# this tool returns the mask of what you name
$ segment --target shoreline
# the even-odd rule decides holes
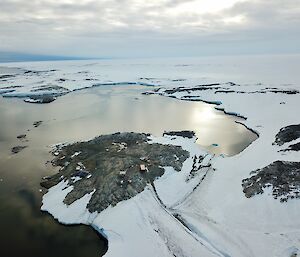
[[[277,134],[288,125],[295,125],[300,123],[297,113],[299,106],[299,91],[297,85],[240,84],[228,83],[218,84],[216,89],[198,89],[202,86],[196,86],[197,90],[191,90],[192,80],[188,80],[169,83],[167,89],[174,87],[176,83],[180,84],[180,92],[168,95],[163,88],[155,89],[154,93],[182,100],[191,99],[195,101],[204,100],[221,103],[218,108],[232,114],[243,114],[245,119],[237,128],[237,132],[248,127],[259,133],[259,138],[253,142],[243,151],[231,157],[215,157],[211,166],[205,165],[198,170],[199,157],[190,159],[183,169],[196,170],[195,175],[189,173],[190,176],[178,176],[172,169],[166,168],[163,175],[153,182],[156,191],[150,186],[132,198],[105,209],[98,215],[92,216],[85,211],[86,198],[77,207],[77,217],[72,216],[75,207],[67,208],[63,204],[58,215],[62,219],[86,221],[97,224],[99,228],[105,227],[109,240],[109,249],[106,256],[130,255],[135,256],[132,249],[136,250],[139,256],[147,256],[149,250],[165,256],[184,255],[193,257],[195,252],[204,256],[215,254],[222,256],[283,256],[288,257],[299,252],[300,247],[297,241],[300,232],[296,228],[300,226],[298,215],[300,209],[299,200],[284,195],[285,202],[274,198],[274,191],[277,185],[265,187],[255,183],[257,177],[264,178],[267,170],[271,169],[273,176],[273,163],[279,168],[287,163],[297,168],[293,163],[299,161],[299,151],[287,143],[280,145],[274,143]],[[195,113],[194,118],[209,118],[210,112]],[[178,219],[167,214],[162,206],[168,207]],[[243,181],[247,181],[247,196],[243,190]],[[283,178],[291,176],[283,169]],[[53,194],[53,204],[57,206],[57,200]],[[195,190],[191,190],[196,184],[202,181]],[[148,76],[150,81],[159,79]],[[19,155],[28,154],[26,149]],[[255,191],[250,187],[254,181]],[[164,138],[160,136],[160,141],[167,142]],[[287,189],[280,192],[287,195]],[[65,139],[60,137],[58,143]],[[62,188],[58,193],[61,197]],[[79,104],[82,98],[77,98]],[[300,143],[296,140],[290,143]],[[268,180],[271,184],[275,181]]]
[[[143,191],[132,198],[119,203],[114,207],[111,206],[99,213],[86,213],[85,209],[88,201],[85,197],[79,199],[70,205],[70,207],[59,207],[59,209],[63,208],[64,211],[59,211],[55,208],[49,207],[50,202],[55,200],[56,204],[59,203],[58,198],[63,199],[67,192],[63,193],[64,190],[71,190],[73,189],[62,181],[58,184],[50,189],[43,197],[43,206],[41,207],[43,211],[47,211],[62,223],[69,224],[70,220],[70,216],[68,214],[74,213],[73,209],[77,205],[81,205],[82,207],[79,212],[83,215],[80,219],[76,218],[81,223],[90,225],[105,235],[108,240],[108,246],[109,244],[108,253],[104,256],[109,256],[111,249],[110,244],[114,244],[114,238],[104,224],[99,227],[99,223],[95,220],[100,218],[103,212],[108,214],[113,209],[117,209],[121,206],[125,206],[132,202],[136,201],[135,199],[140,197],[148,192],[152,191],[151,188],[157,186],[153,193],[152,197],[156,198],[163,190],[162,186],[159,181],[163,181],[170,176],[177,181],[177,189],[168,186],[170,190],[177,192],[175,198],[169,194],[169,196],[164,196],[160,201],[158,197],[157,203],[161,204],[162,202],[166,203],[165,207],[173,205],[178,201],[182,201],[181,196],[186,197],[191,194],[191,193],[198,184],[199,177],[194,174],[194,178],[190,180],[187,185],[183,177],[188,177],[189,175],[194,155],[190,153],[190,156],[184,163],[183,171],[177,173],[173,171],[169,171],[169,168],[165,168],[165,173],[161,178],[157,178],[152,186],[149,184]],[[183,147],[185,150],[190,149],[190,151],[204,154],[207,156],[204,160],[208,161],[210,160],[204,151],[195,144],[195,137],[191,138],[185,138],[178,136],[165,135],[164,137],[156,138],[150,136],[150,144],[161,144],[179,146]],[[55,188],[67,188],[62,191]],[[147,256],[148,250],[142,252]],[[198,170],[199,174],[203,174],[203,171]],[[181,193],[178,194],[179,187]],[[178,183],[182,183],[181,187]],[[65,212],[62,217],[62,212]],[[55,194],[52,190],[57,192]],[[202,175],[200,175],[201,179]]]
[[[300,205],[295,199],[290,199],[284,203],[271,198],[267,190],[259,197],[246,198],[243,193],[241,184],[243,179],[247,178],[251,172],[257,167],[262,167],[266,166],[280,156],[286,160],[297,160],[299,153],[294,152],[283,155],[275,150],[277,147],[271,144],[275,139],[275,134],[279,131],[283,124],[289,123],[282,114],[277,120],[280,121],[274,127],[274,121],[271,128],[268,122],[267,115],[268,111],[260,112],[266,120],[263,120],[258,116],[260,123],[254,120],[253,110],[249,109],[247,103],[245,103],[237,108],[237,103],[232,96],[237,94],[231,93],[225,93],[226,99],[222,99],[222,103],[227,103],[227,109],[236,110],[240,113],[247,114],[248,119],[241,125],[247,128],[257,128],[257,131],[253,129],[253,133],[259,133],[259,139],[255,141],[241,153],[229,158],[224,158],[218,157],[213,162],[213,172],[208,173],[203,179],[202,185],[193,189],[185,179],[177,180],[189,187],[189,189],[186,193],[180,192],[181,199],[174,200],[168,191],[177,190],[168,185],[175,179],[165,171],[165,174],[155,182],[157,186],[155,195],[159,196],[164,206],[168,207],[172,207],[172,211],[180,214],[184,210],[181,208],[194,210],[194,205],[198,208],[202,208],[203,200],[206,204],[208,209],[216,209],[213,215],[209,215],[209,219],[215,220],[216,224],[223,224],[218,226],[218,230],[226,231],[230,227],[232,241],[237,237],[235,230],[236,226],[232,222],[238,221],[244,232],[243,237],[243,242],[247,241],[251,251],[255,251],[257,255],[263,256],[265,253],[264,249],[258,248],[254,248],[255,242],[248,239],[250,233],[246,232],[249,225],[257,228],[256,236],[262,241],[274,249],[272,255],[277,254],[285,250],[289,245],[297,249],[297,245],[290,245],[290,242],[281,239],[280,244],[275,235],[274,237],[266,236],[267,232],[277,220],[277,215],[269,217],[265,217],[265,207],[261,204],[268,203],[268,208],[281,215],[281,217],[286,217],[286,206],[290,206],[289,210],[297,210]],[[214,229],[204,226],[204,219],[199,217],[197,220],[186,214],[180,216],[180,220],[184,220],[188,227],[192,228],[192,237],[188,236],[184,236],[185,240],[200,240],[202,246],[196,251],[205,253],[205,257],[217,253],[223,256],[231,255],[238,256],[245,256],[247,249],[243,250],[235,247],[235,244],[227,244],[227,251],[218,245],[225,240],[216,231],[217,228],[213,224]],[[149,200],[150,187],[133,198],[109,208],[98,214],[94,221],[98,219],[103,222],[97,224],[101,227],[113,226],[116,231],[121,231],[124,236],[126,235],[126,241],[129,245],[133,235],[125,229],[114,227],[113,221],[109,219],[105,222],[105,218],[111,215],[108,213],[124,213],[121,209],[125,208],[128,212],[132,212],[126,209],[134,202],[137,204],[135,198],[140,198],[144,199],[141,203],[141,208],[144,208],[145,197]],[[178,253],[179,249],[187,253],[191,249],[200,245],[185,247],[180,247],[181,243],[175,237],[168,234],[163,225],[156,218],[154,223],[160,224],[158,228],[159,237],[168,238],[168,240],[175,240],[178,245],[175,249],[167,245],[160,245],[159,252],[163,252],[166,246],[168,250],[165,256]],[[233,213],[232,208],[228,208],[220,198],[216,198],[214,192],[219,192],[219,188],[223,188],[227,184],[231,189],[228,197],[233,197],[237,200],[235,204],[241,208],[240,213]],[[110,234],[106,232],[108,236],[109,244],[110,245],[106,256],[115,256],[117,252],[130,250],[123,243],[121,248],[118,246],[120,241]],[[287,108],[290,102],[297,103],[295,96],[282,93],[278,101],[279,108]],[[291,222],[296,223],[297,212],[288,214],[290,218],[271,230],[280,231],[288,226]],[[250,218],[245,213],[254,208],[260,208],[259,212]],[[248,96],[243,99],[248,101],[258,96],[254,94],[242,94]],[[196,231],[200,227],[205,228],[205,236],[204,238]],[[146,256],[151,247],[147,246],[147,251],[140,249],[138,253]],[[239,163],[239,168],[244,171],[239,173],[232,168]],[[178,233],[185,233],[174,224],[168,222],[171,227],[175,226]],[[268,221],[264,230],[260,232],[259,225]],[[161,142],[167,142],[163,137],[157,140]],[[219,216],[220,208],[225,216]],[[257,161],[256,163],[250,162],[254,157]],[[160,242],[154,236],[153,242]],[[193,160],[190,158],[190,167],[192,167]],[[192,182],[196,177],[199,181],[199,175],[196,175],[192,180]],[[54,211],[52,215],[61,215]],[[127,217],[126,221],[130,222],[131,218]],[[206,238],[214,238],[213,242]],[[147,240],[141,237],[140,240],[145,240],[144,245]],[[176,98],[182,98],[182,96],[173,96]],[[285,105],[280,104],[282,101],[284,101]],[[260,94],[265,98],[266,94]],[[151,218],[144,213],[148,219]],[[227,101],[231,98],[234,101]],[[167,143],[172,144],[172,140]],[[151,209],[156,209],[152,205]],[[286,234],[293,233],[287,231]],[[193,205],[188,204],[192,201]],[[264,155],[261,155],[263,149]],[[262,121],[264,125],[260,125]],[[272,238],[271,242],[268,238]]]

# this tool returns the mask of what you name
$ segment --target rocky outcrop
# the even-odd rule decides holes
[[[289,199],[300,198],[300,162],[276,161],[261,169],[256,170],[250,173],[252,176],[249,178],[243,180],[242,183],[243,191],[246,197],[250,198],[258,194],[262,194],[267,187],[271,187],[273,197],[276,199],[280,199],[281,202],[287,201]]]
[[[41,186],[49,188],[63,180],[69,181],[69,185],[73,185],[73,189],[65,198],[64,203],[69,205],[90,192],[94,192],[90,201],[87,207],[90,212],[101,211],[105,209],[110,205],[114,206],[119,202],[133,197],[144,190],[147,185],[152,183],[156,178],[163,175],[165,166],[173,167],[176,171],[180,171],[182,167],[182,163],[189,157],[189,153],[178,146],[153,143],[149,143],[149,134],[137,133],[116,133],[114,134],[101,136],[89,141],[67,145],[53,151],[54,156],[53,165],[62,167],[59,173],[42,181]]]
[[[290,142],[299,138],[300,136],[300,124],[296,124],[298,125],[290,125],[280,129],[280,130],[275,137],[275,143],[280,146],[286,143]]]
[[[191,131],[190,131],[184,130],[186,131],[167,131],[162,134],[164,135],[175,136],[179,136],[188,138],[192,138],[195,137],[195,132]]]
[[[28,98],[23,100],[28,103],[32,103],[43,104],[50,103],[56,100],[56,97],[52,95],[40,95],[36,96],[31,96]]]
[[[34,127],[36,128],[40,126],[43,122],[44,121],[35,121],[33,124]]]
[[[292,144],[288,146],[289,147],[283,150],[280,150],[284,152],[289,151],[300,151],[300,142],[294,144]]]
[[[11,151],[13,154],[17,154],[18,153],[24,149],[28,147],[29,146],[16,146],[12,148]]]

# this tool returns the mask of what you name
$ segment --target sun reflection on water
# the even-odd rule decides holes
[[[211,106],[207,105],[200,108],[194,108],[192,113],[191,118],[195,123],[203,125],[211,123],[213,120],[217,118],[216,112],[214,110]]]

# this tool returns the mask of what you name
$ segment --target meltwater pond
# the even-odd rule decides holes
[[[73,226],[69,227],[60,225],[50,216],[40,212],[42,193],[39,183],[44,176],[52,175],[58,171],[50,165],[45,163],[51,158],[49,145],[61,142],[72,142],[80,140],[87,140],[101,134],[108,134],[120,131],[148,132],[160,137],[165,130],[194,130],[197,134],[199,147],[204,147],[211,152],[230,156],[242,152],[257,136],[241,125],[234,122],[239,118],[226,115],[222,112],[215,110],[213,106],[199,102],[187,102],[155,95],[148,96],[140,94],[148,88],[137,86],[103,86],[95,88],[74,92],[59,98],[54,103],[43,105],[28,104],[19,99],[0,98],[0,228],[1,256],[41,256],[46,257],[55,256],[90,257],[102,255],[106,252],[107,242],[99,237],[93,230],[85,226]],[[11,154],[11,148],[18,145],[29,146],[17,154]],[[39,127],[32,126],[35,121],[44,121]],[[26,134],[26,138],[21,140],[16,137],[22,134]]]

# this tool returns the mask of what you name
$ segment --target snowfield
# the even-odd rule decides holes
[[[102,61],[82,61],[42,62],[20,63],[13,63],[3,64],[6,70],[1,73],[1,64],[0,67],[0,94],[4,97],[18,97],[22,98],[41,95],[60,96],[75,91],[93,87],[131,85],[146,86],[177,85],[189,82],[185,79],[181,79],[180,75],[182,68],[172,64],[167,66],[161,72],[160,67],[156,67],[156,64],[152,64],[141,62],[130,64],[123,62],[106,60]],[[196,81],[196,79],[190,78],[189,81]]]
[[[182,216],[193,228],[198,229],[208,238],[222,249],[228,256],[291,256],[291,252],[300,250],[300,222],[298,218],[300,209],[299,199],[293,199],[284,204],[273,198],[271,192],[265,190],[264,194],[255,196],[249,199],[244,196],[241,186],[241,181],[248,176],[251,171],[264,167],[277,160],[300,161],[300,152],[277,152],[287,147],[287,143],[282,146],[273,145],[276,135],[282,127],[293,124],[299,124],[300,120],[298,113],[299,107],[299,94],[273,93],[275,92],[260,93],[262,85],[245,86],[230,84],[226,84],[234,93],[215,93],[217,90],[193,91],[170,94],[166,94],[163,88],[155,93],[167,96],[174,96],[179,99],[184,99],[188,96],[210,101],[221,101],[225,111],[241,114],[247,118],[244,124],[258,132],[260,137],[241,153],[229,158],[215,158],[213,165],[216,171],[209,173],[207,177],[192,195],[177,207]],[[280,90],[287,90],[286,86],[276,88]],[[247,93],[236,93],[236,91],[242,91]]]
[[[191,139],[174,136],[151,137],[152,142],[178,145],[190,152],[190,157],[185,161],[181,172],[175,172],[171,167],[165,167],[165,174],[156,180],[153,188],[150,184],[143,192],[128,200],[122,202],[99,213],[89,213],[86,207],[93,193],[88,194],[68,206],[63,203],[65,196],[72,190],[67,181],[63,181],[50,189],[43,197],[42,210],[50,213],[60,222],[66,224],[85,224],[90,225],[107,237],[109,245],[105,256],[158,257],[166,256],[187,257],[211,256],[254,257],[260,256],[289,257],[300,255],[300,199],[291,199],[283,203],[272,197],[272,188],[265,189],[264,193],[248,198],[243,194],[242,180],[251,176],[250,172],[264,167],[277,160],[290,161],[300,161],[300,152],[294,151],[279,152],[283,149],[287,149],[288,143],[280,146],[274,144],[276,134],[285,126],[300,123],[299,109],[300,105],[299,89],[300,85],[280,83],[276,84],[246,83],[227,83],[224,79],[212,86],[206,84],[215,82],[211,78],[197,77],[193,67],[175,66],[166,73],[157,68],[145,74],[140,72],[145,66],[133,66],[119,73],[117,78],[113,77],[114,71],[103,64],[95,63],[87,63],[75,67],[70,64],[69,70],[60,68],[59,65],[47,68],[56,70],[43,73],[41,77],[33,75],[27,79],[21,76],[7,79],[7,87],[22,85],[21,87],[12,88],[13,92],[6,92],[7,88],[1,88],[3,96],[29,95],[34,85],[43,86],[47,77],[51,77],[51,83],[59,84],[68,91],[72,91],[105,83],[133,83],[160,86],[154,90],[147,91],[151,94],[157,94],[182,100],[210,102],[230,114],[246,117],[242,123],[259,134],[259,138],[239,154],[231,157],[213,156],[207,153],[195,143],[195,138]],[[191,177],[194,156],[198,159],[200,155],[205,157],[203,161],[204,167],[200,167]],[[36,69],[41,64],[32,65],[31,69]],[[101,64],[103,73],[99,72]],[[188,68],[188,72],[180,72]],[[86,73],[86,78],[81,75]],[[176,90],[180,86],[182,90]]]
[[[156,193],[150,186],[140,194],[133,198],[123,202],[100,213],[92,213],[87,215],[85,207],[88,201],[88,195],[69,206],[60,205],[69,188],[62,190],[65,185],[58,185],[53,188],[44,196],[42,209],[46,210],[63,223],[79,223],[90,224],[98,229],[102,229],[108,239],[109,247],[106,256],[240,256],[289,256],[300,251],[300,222],[299,217],[300,201],[295,198],[283,203],[273,198],[269,188],[261,195],[257,195],[251,198],[246,198],[242,190],[241,181],[249,176],[249,172],[263,167],[277,160],[300,161],[300,152],[278,152],[286,147],[274,145],[275,136],[282,127],[300,122],[297,112],[299,108],[299,95],[282,93],[260,93],[242,94],[234,93],[215,94],[213,90],[207,90],[198,92],[191,91],[194,96],[203,99],[223,102],[221,107],[230,112],[240,113],[248,118],[243,123],[256,131],[260,137],[241,153],[232,157],[214,156],[208,155],[195,144],[195,139],[167,136],[159,138],[152,138],[152,142],[179,145],[191,153],[191,157],[184,162],[182,171],[177,173],[166,166],[164,175],[155,182]],[[200,169],[192,179],[187,179],[192,168],[192,161],[195,156],[205,155],[204,163],[212,163],[212,167]],[[243,86],[230,84],[234,91]],[[74,208],[78,209],[77,213],[81,215],[81,219],[73,213]],[[162,89],[156,93],[168,96]],[[185,96],[186,92],[181,95],[176,94],[176,98],[181,98]],[[47,205],[58,201],[58,205]]]
[[[173,87],[197,85],[202,84],[233,81],[236,83],[242,83],[248,86],[263,82],[266,87],[276,87],[283,84],[286,87],[300,83],[298,77],[299,56],[277,56],[260,58],[247,56],[243,57],[231,57],[185,58],[120,60],[98,60],[76,61],[29,62],[19,63],[4,63],[0,64],[0,95],[7,97],[26,97],[42,95],[47,95],[60,96],[74,91],[92,87],[99,87],[109,85],[131,85]],[[283,65],[286,63],[290,65]]]

